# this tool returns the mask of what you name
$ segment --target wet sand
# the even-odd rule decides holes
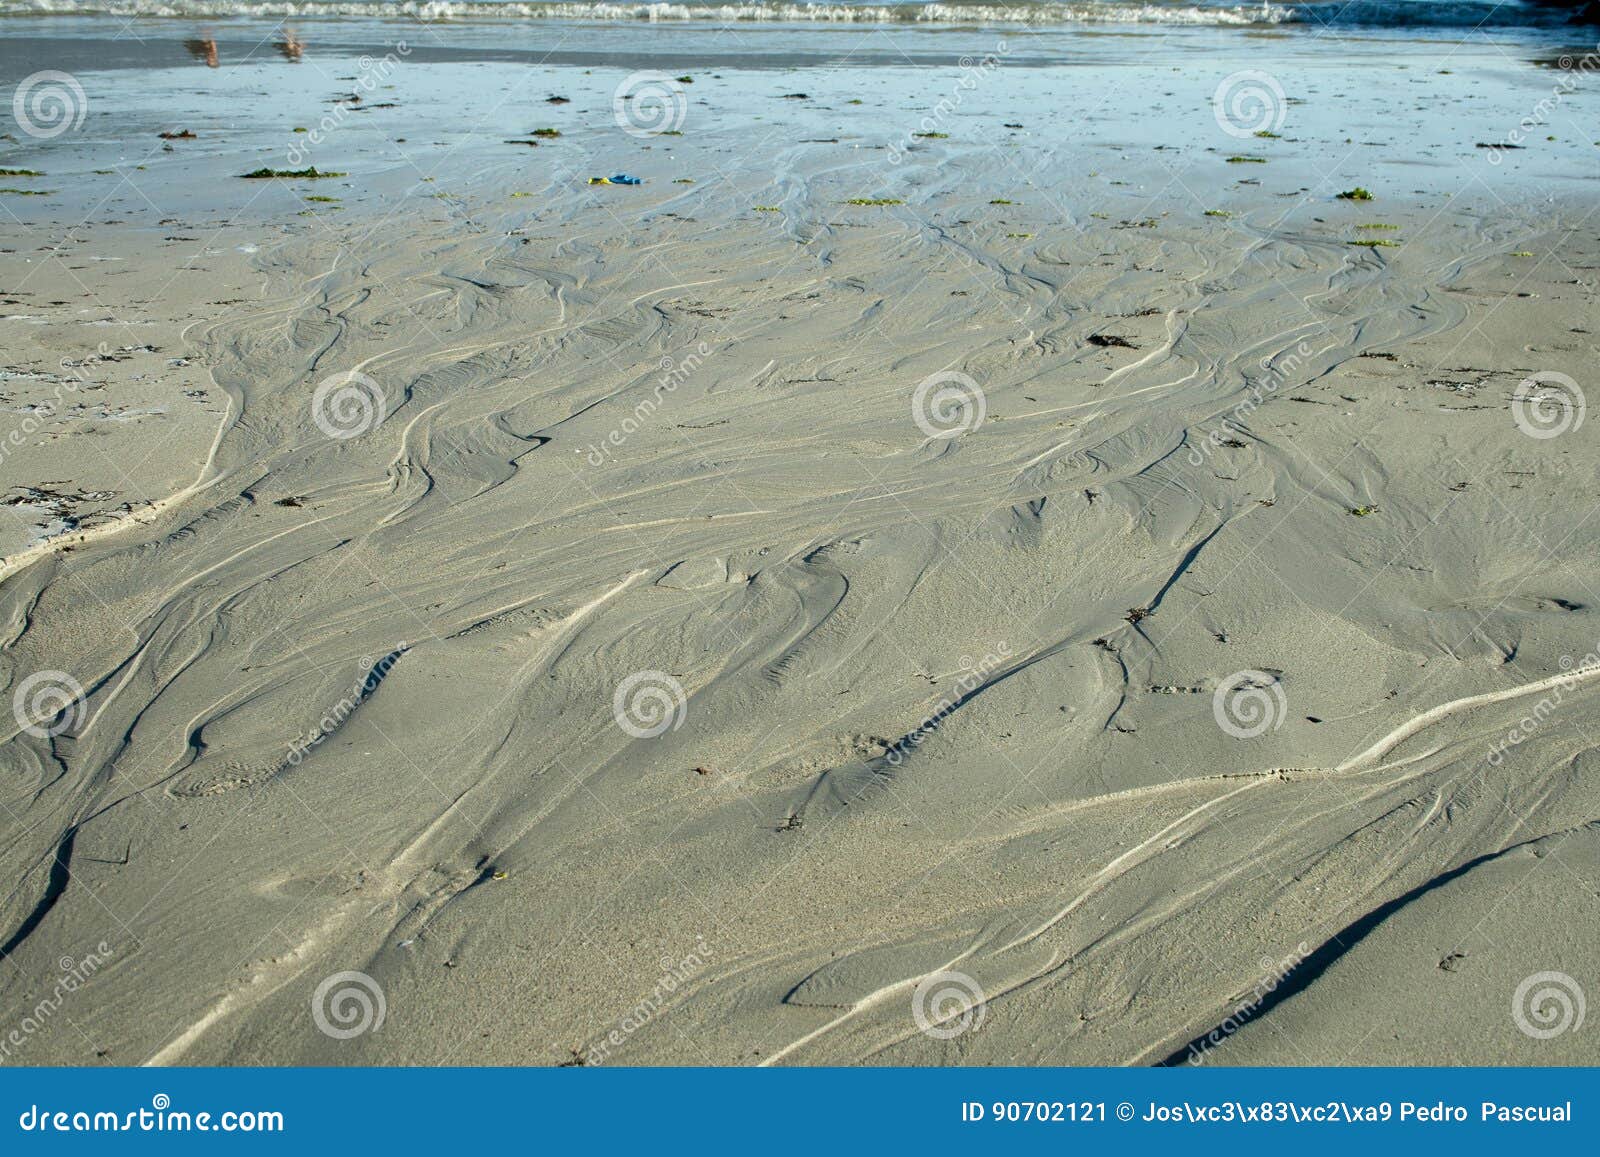
[[[212,93],[147,124],[148,158],[90,132],[25,154],[60,196],[9,201],[1,262],[8,421],[71,381],[89,409],[58,412],[3,464],[7,514],[2,662],[9,694],[51,672],[83,691],[61,714],[6,720],[0,1025],[18,1022],[85,953],[104,960],[7,1063],[719,1064],[1592,1063],[1592,1034],[1529,1035],[1509,1010],[1526,977],[1593,978],[1596,893],[1596,427],[1578,419],[1596,359],[1596,152],[1574,135],[1585,92],[1528,148],[1485,157],[1550,79],[1500,56],[1292,75],[1275,137],[1223,132],[1208,99],[1225,68],[1154,63],[1099,77],[1064,68],[921,73],[844,69],[695,76],[674,137],[629,134],[612,119],[615,72],[507,75],[484,63],[472,102],[445,111],[427,94],[466,87],[451,66],[405,62],[330,130],[301,160],[345,177],[245,183],[232,174],[293,162],[294,135],[228,129]],[[367,1032],[327,1032],[329,981],[368,994]],[[194,65],[185,75],[244,87],[251,74]],[[276,105],[226,115],[312,127]],[[351,82],[313,79],[319,117]],[[177,115],[196,139],[160,142]],[[588,185],[624,171],[642,186]]]

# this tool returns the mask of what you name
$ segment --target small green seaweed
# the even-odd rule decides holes
[[[545,127],[547,128],[536,128],[529,133],[530,136],[538,138],[559,138],[562,134],[559,129]]]
[[[680,184],[695,184],[694,180],[690,178],[677,178],[671,183]]]
[[[54,194],[54,190],[39,190],[25,189],[13,187],[0,187],[0,194],[23,196],[46,196]]]
[[[0,176],[11,177],[38,177],[46,175],[43,172],[35,170],[23,168],[0,168]]]
[[[1370,231],[1395,231],[1401,227],[1394,224],[1382,223],[1363,223],[1355,226],[1356,229]]]
[[[1349,514],[1359,517],[1365,517],[1377,512],[1379,508],[1375,505],[1364,505],[1350,509]]]
[[[999,206],[1009,206],[1018,204],[1012,200],[1001,198],[990,200],[989,204]]]
[[[761,205],[757,205],[753,207],[756,212],[781,212],[780,206]]]
[[[948,133],[930,131],[928,132],[920,132],[911,134],[913,137],[923,139],[948,139],[949,135]]]
[[[676,82],[683,84],[690,84],[694,83],[692,75],[684,75],[676,78]]]
[[[1227,157],[1226,162],[1230,164],[1251,163],[1266,164],[1266,158],[1262,157],[1238,155]]]
[[[1266,129],[1256,130],[1254,134],[1255,137],[1263,139],[1281,139],[1280,134]]]
[[[1005,237],[1012,239],[1027,239],[1033,237],[1033,234],[1028,232],[1008,232]]]
[[[1220,218],[1224,219],[1231,218],[1233,214],[1228,211],[1217,209],[1205,210],[1204,215],[1208,217]]]
[[[1398,241],[1387,239],[1363,239],[1347,241],[1347,245],[1371,248],[1396,248],[1401,247]]]
[[[1358,201],[1369,201],[1374,200],[1374,195],[1365,187],[1358,187],[1338,193],[1336,199]]]
[[[339,198],[325,195],[309,195],[304,198],[307,202],[320,203],[335,204],[339,202]]]
[[[859,206],[891,206],[904,204],[904,200],[893,198],[851,198],[844,203]]]
[[[1530,258],[1536,255],[1530,251],[1516,251],[1510,255],[1514,257],[1525,258]]]
[[[321,171],[313,166],[299,170],[282,170],[265,167],[240,175],[241,179],[265,179],[276,178],[299,179],[323,179],[345,177],[346,173],[333,171]]]

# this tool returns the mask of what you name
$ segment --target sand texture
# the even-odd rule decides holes
[[[37,672],[64,674],[84,693],[62,716],[1,717],[0,1006],[12,1024],[91,949],[105,958],[90,984],[16,1055],[27,1063],[706,1064],[1594,1063],[1595,1027],[1543,1039],[1520,1030],[1510,1006],[1523,979],[1548,970],[1594,981],[1600,808],[1597,424],[1549,374],[1593,385],[1600,230],[1577,199],[1531,208],[1394,193],[1365,206],[1308,181],[1207,156],[1183,178],[1190,195],[1151,207],[1159,165],[1129,160],[1120,191],[1064,155],[1030,183],[937,143],[898,174],[887,206],[852,149],[785,144],[775,166],[676,183],[640,151],[647,184],[625,189],[482,176],[472,193],[294,221],[245,254],[232,233],[185,244],[186,276],[129,358],[85,369],[115,405],[167,408],[96,439],[105,416],[7,462],[5,482],[139,499],[110,530],[74,534],[13,509],[0,600],[0,677],[9,700]],[[383,994],[382,1026],[344,1039],[314,1023],[319,984],[345,971]],[[144,286],[175,265],[147,233],[64,239],[59,257],[115,250]],[[94,347],[59,325],[48,348],[11,351],[6,360],[23,371]],[[85,267],[83,293],[117,294],[111,273]]]

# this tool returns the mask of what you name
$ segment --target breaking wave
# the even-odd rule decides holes
[[[1092,0],[1080,3],[1028,0],[1019,3],[967,2],[783,2],[768,0],[754,3],[521,0],[0,0],[0,16],[105,15],[120,17],[318,19],[375,18],[438,22],[481,20],[537,20],[607,22],[720,22],[965,25],[994,24],[1058,25],[1075,23],[1246,26],[1289,24],[1360,25],[1392,27],[1555,26],[1570,20],[1571,11],[1555,5],[1478,2],[1474,0],[1323,0],[1298,4],[1150,3],[1137,0]]]

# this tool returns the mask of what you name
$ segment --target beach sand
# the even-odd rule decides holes
[[[4,719],[0,1027],[16,1024],[88,957],[94,973],[7,1053],[25,1064],[1285,1064],[1594,1063],[1594,1029],[1540,1035],[1539,973],[1595,990],[1600,800],[1597,429],[1577,407],[1595,380],[1599,243],[1590,93],[1568,97],[1544,144],[1486,156],[1551,84],[1549,70],[1505,54],[1410,47],[1399,65],[1274,65],[1292,97],[1275,138],[1221,132],[1209,94],[1233,68],[1173,57],[1116,71],[1013,65],[1008,49],[948,113],[929,112],[966,70],[731,69],[688,85],[679,138],[629,134],[611,118],[622,69],[407,61],[386,81],[401,109],[350,116],[305,161],[346,177],[249,183],[233,175],[287,160],[303,116],[241,106],[206,123],[213,90],[175,114],[198,138],[146,157],[90,131],[22,154],[62,196],[9,201],[0,265],[7,421],[69,394],[4,462],[3,677],[11,698],[39,673],[73,689],[65,713]],[[183,84],[256,86],[256,72],[186,66]],[[421,95],[462,85],[465,68],[482,105],[442,110]],[[324,107],[348,76],[334,63],[299,84]],[[640,187],[586,184],[626,170]]]

